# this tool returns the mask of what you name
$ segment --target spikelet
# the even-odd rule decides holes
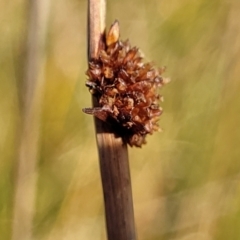
[[[169,81],[160,75],[164,72],[164,68],[156,68],[150,63],[144,63],[143,58],[138,48],[131,46],[128,40],[124,41],[119,40],[119,24],[117,19],[112,25],[109,31],[105,36],[105,42],[102,48],[99,52],[99,57],[89,62],[89,67],[86,73],[88,80],[86,84],[90,91],[98,100],[99,107],[89,108],[84,108],[83,112],[94,115],[98,118],[111,124],[116,134],[120,135],[123,139],[126,142],[131,146],[141,147],[146,141],[146,135],[160,130],[158,123],[159,117],[162,113],[162,108],[158,105],[162,98],[158,93],[157,90]]]

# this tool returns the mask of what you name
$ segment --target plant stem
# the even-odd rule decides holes
[[[29,19],[28,34],[26,44],[27,55],[25,65],[25,71],[23,91],[23,103],[21,115],[21,122],[18,151],[16,166],[15,193],[14,197],[13,210],[12,240],[29,240],[33,238],[32,234],[34,213],[35,213],[35,204],[37,175],[37,166],[39,145],[40,131],[41,105],[44,80],[44,70],[45,56],[44,52],[46,33],[46,27],[48,18],[49,2],[48,0],[37,1],[35,0],[29,0]]]
[[[128,151],[127,146],[120,137],[117,138],[111,128],[107,124],[100,120],[95,118],[96,137],[98,148],[100,166],[104,198],[106,222],[108,240],[136,240],[134,217],[132,195],[130,171],[129,168]],[[105,0],[88,0],[88,59],[90,60],[98,57],[99,48],[103,39],[103,35],[105,30],[105,11],[106,5]],[[97,99],[93,98],[93,106],[98,107]]]

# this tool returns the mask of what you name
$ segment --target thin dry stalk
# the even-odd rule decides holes
[[[96,136],[98,148],[101,174],[105,206],[106,223],[108,240],[136,240],[134,219],[132,195],[131,182],[128,155],[127,145],[123,142],[121,138],[116,138],[114,134],[105,123],[95,118]],[[99,45],[100,47],[105,28],[105,0],[88,0],[88,55],[89,61],[98,57]],[[97,101],[93,98],[93,106],[98,107]]]
[[[33,220],[34,216],[36,190],[37,174],[36,166],[38,158],[40,127],[41,105],[44,75],[44,63],[45,59],[44,55],[47,19],[48,19],[49,1],[45,0],[41,1],[31,0],[29,10],[29,24],[27,41],[26,45],[27,53],[27,57],[25,65],[25,72],[23,100],[21,125],[19,142],[18,157],[16,164],[16,175],[15,190],[13,212],[12,240],[25,240],[32,239]]]

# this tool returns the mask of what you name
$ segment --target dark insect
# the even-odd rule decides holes
[[[129,41],[123,41],[119,40],[119,24],[116,20],[110,28],[109,32],[105,36],[105,41],[99,52],[99,57],[89,62],[89,67],[86,73],[88,80],[86,84],[92,95],[98,100],[99,107],[89,108],[84,108],[83,112],[93,115],[103,121],[107,122],[112,125],[116,132],[131,146],[141,147],[146,141],[145,139],[147,134],[151,134],[155,131],[160,131],[158,123],[159,117],[162,113],[162,109],[159,105],[159,101],[163,99],[158,93],[158,89],[169,81],[160,75],[164,72],[164,68],[156,68],[150,63],[143,63],[143,56],[139,53],[139,49],[130,45]]]
[[[112,112],[111,111],[111,109],[109,109],[102,107],[96,107],[94,108],[84,108],[83,111],[84,113],[93,115],[99,119],[103,121],[106,121],[108,116],[108,113]]]

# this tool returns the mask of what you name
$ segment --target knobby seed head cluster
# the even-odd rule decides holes
[[[143,57],[137,48],[131,46],[128,40],[124,41],[119,40],[119,22],[115,21],[108,32],[105,36],[104,43],[99,52],[99,57],[89,62],[89,68],[86,73],[88,80],[86,84],[90,91],[97,99],[99,107],[89,108],[82,109],[85,113],[92,114],[98,118],[111,124],[116,134],[120,135],[123,139],[126,142],[131,146],[141,147],[146,141],[146,135],[160,130],[158,123],[159,117],[162,113],[162,109],[159,105],[159,101],[164,100],[158,93],[158,89],[168,82],[168,79],[164,79],[161,75],[165,68],[156,68],[150,63],[143,63]]]

